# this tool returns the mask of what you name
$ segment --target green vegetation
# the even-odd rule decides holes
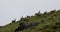
[[[37,26],[33,26],[27,29],[24,29],[24,30],[19,31],[19,32],[60,32],[60,10],[57,10],[57,11],[56,10],[52,10],[51,12],[45,12],[42,14],[39,12],[35,14],[35,16],[28,16],[24,18],[23,17],[19,21],[16,21],[14,20],[12,21],[12,23],[10,23],[4,26],[0,26],[0,32],[14,32],[17,26],[18,27],[20,23],[24,22],[23,23],[27,23],[27,22],[36,22],[37,21],[37,22],[43,22],[37,25]],[[18,32],[18,31],[17,32]]]

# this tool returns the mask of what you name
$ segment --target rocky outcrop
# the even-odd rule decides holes
[[[21,31],[22,30],[27,29],[33,26],[35,26],[41,23],[37,22],[29,22],[27,23],[20,23],[20,27],[19,25],[15,30],[15,32]]]

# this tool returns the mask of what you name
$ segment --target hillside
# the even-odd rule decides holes
[[[60,32],[60,10],[53,10],[49,12],[45,12],[42,14],[41,15],[40,10],[37,14],[36,12],[34,16],[28,16],[24,18],[23,17],[19,20],[18,21],[14,20],[10,23],[4,26],[0,26],[0,32]]]

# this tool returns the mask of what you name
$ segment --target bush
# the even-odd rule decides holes
[[[12,20],[12,23],[16,22],[16,18],[15,20]]]
[[[39,12],[34,15],[36,16],[41,16],[40,10]]]

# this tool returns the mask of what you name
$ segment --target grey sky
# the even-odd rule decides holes
[[[29,16],[33,15],[35,15],[33,14],[39,11],[43,12],[47,10],[50,10],[48,11],[55,9],[60,9],[60,0],[0,0],[0,25],[5,25],[12,21],[12,20],[16,18],[18,21],[21,16],[22,16],[26,17],[24,16],[31,15]]]

